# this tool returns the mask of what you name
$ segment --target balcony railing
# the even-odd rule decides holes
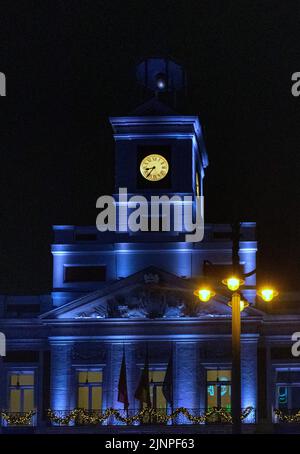
[[[119,425],[172,425],[195,424],[231,424],[232,419],[230,410],[223,408],[218,408],[214,407],[209,409],[200,408],[196,409],[184,408],[178,408],[173,410],[146,408],[142,410],[131,409],[125,410],[120,409],[94,410],[75,409],[70,411],[56,410],[49,410],[48,415],[48,421],[50,425],[59,426],[74,426]],[[241,409],[241,419],[243,423],[254,424],[256,421],[256,410],[252,407]]]

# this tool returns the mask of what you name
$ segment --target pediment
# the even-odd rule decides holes
[[[98,320],[110,318],[160,319],[165,318],[200,317],[231,317],[231,310],[224,302],[221,297],[208,303],[200,303],[196,301],[193,292],[194,285],[191,281],[154,267],[149,267],[128,277],[109,284],[101,289],[86,295],[40,316],[41,319],[63,319]],[[253,308],[249,308],[242,315],[258,315],[259,311]]]

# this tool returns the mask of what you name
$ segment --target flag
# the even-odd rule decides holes
[[[127,381],[126,366],[125,355],[125,351],[123,351],[123,356],[121,365],[119,381],[118,386],[118,401],[123,403],[124,405],[124,409],[127,410],[129,406],[128,394],[127,387]]]
[[[149,378],[149,374],[148,353],[148,349],[147,351],[144,367],[142,372],[138,386],[135,393],[135,398],[140,401],[142,407],[142,403],[146,403],[147,407],[151,407],[150,389]]]
[[[171,349],[171,352],[166,372],[163,384],[162,391],[165,398],[168,403],[173,407],[173,352]]]

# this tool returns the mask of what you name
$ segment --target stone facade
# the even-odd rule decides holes
[[[101,413],[110,407],[123,411],[123,404],[118,401],[118,387],[122,359],[125,354],[130,415],[140,409],[135,393],[148,351],[151,397],[154,406],[164,405],[167,413],[179,407],[185,407],[195,415],[207,410],[213,403],[217,406],[225,405],[230,412],[231,326],[231,309],[227,306],[228,298],[219,281],[231,271],[232,246],[230,225],[205,224],[204,240],[199,243],[187,243],[182,233],[159,232],[154,235],[150,232],[136,234],[97,231],[95,227],[54,226],[53,261],[53,289],[50,295],[20,297],[4,296],[0,298],[0,331],[6,335],[7,353],[0,363],[0,406],[7,414],[26,412],[31,405],[36,411],[31,421],[37,432],[52,431],[89,431],[105,430],[106,424],[118,424],[111,418],[98,427],[77,427],[73,424],[50,427],[46,415],[49,408],[63,416],[80,405]],[[245,426],[262,427],[278,422],[273,410],[281,405],[288,410],[299,400],[296,384],[300,385],[300,362],[291,355],[291,335],[300,329],[300,314],[272,315],[256,305],[256,277],[253,273],[247,276],[243,292],[250,305],[242,314],[241,358],[242,408],[252,407],[253,413],[243,421]],[[196,195],[195,171],[201,176],[201,185],[208,162],[199,118],[159,112],[160,104],[156,100],[139,110],[139,116],[110,118],[116,143],[116,187],[128,187],[132,194],[139,192],[135,175],[139,146],[167,146],[172,152],[172,193]],[[239,247],[240,266],[245,274],[255,270],[257,245],[255,239],[255,224],[243,222]],[[204,275],[209,277],[217,293],[210,303],[200,303],[192,294]],[[163,399],[163,380],[172,354],[173,404],[167,404]],[[101,271],[101,279],[85,280],[80,278],[80,271],[86,273],[91,269]],[[195,430],[213,430],[206,426],[192,425]],[[185,416],[175,422],[184,425],[190,423]],[[11,428],[2,417],[2,431]],[[293,384],[288,377],[292,371],[294,376]],[[146,114],[151,106],[151,115]]]

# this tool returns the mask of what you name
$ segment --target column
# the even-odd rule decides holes
[[[108,347],[107,363],[107,367],[108,371],[106,385],[106,406],[116,409],[123,409],[124,407],[123,403],[118,402],[118,385],[119,381],[121,364],[122,360],[123,352],[123,344],[117,343],[111,343]]]
[[[272,344],[267,343],[266,348],[266,382],[267,392],[265,397],[266,401],[267,409],[267,424],[271,425],[273,422],[273,413],[274,407],[275,409],[277,405],[276,398],[276,370],[272,363],[271,354],[271,348]]]
[[[72,410],[75,406],[75,396],[76,390],[72,389],[72,344],[70,343],[56,342],[51,344],[51,367],[50,396],[51,410]]]
[[[206,388],[206,384],[207,379],[206,374],[206,368],[201,363],[206,359],[204,358],[205,352],[205,343],[203,342],[199,344],[199,356],[198,354],[199,369],[199,411],[197,411],[197,414],[201,414],[202,412],[206,410],[207,386]]]
[[[199,412],[200,396],[199,364],[198,357],[198,342],[193,342],[184,341],[175,343],[174,356],[174,409],[181,407],[185,407],[191,412]],[[179,418],[184,424],[189,422],[183,418]]]
[[[257,412],[257,363],[258,335],[242,335],[241,342],[241,405],[242,409],[249,407],[253,407],[255,412]],[[252,412],[247,418],[242,421],[245,423],[255,423],[254,412]]]

